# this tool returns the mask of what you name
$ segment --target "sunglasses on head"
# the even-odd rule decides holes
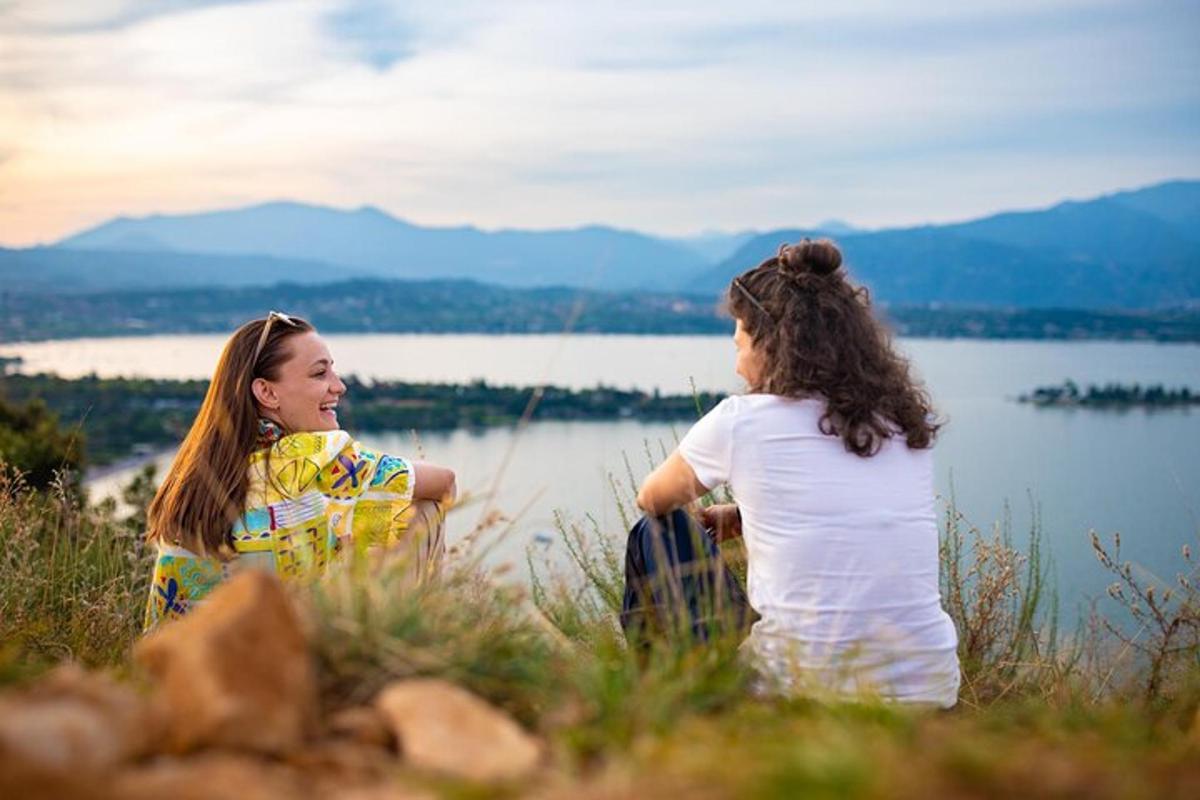
[[[746,298],[757,309],[771,322],[775,322],[774,317],[762,304],[742,283],[740,277],[735,277],[731,284],[738,289]]]
[[[285,313],[272,310],[267,313],[250,365],[251,372],[253,372],[255,366],[268,339],[270,330],[275,320],[292,327],[296,327],[300,324],[294,319]]]

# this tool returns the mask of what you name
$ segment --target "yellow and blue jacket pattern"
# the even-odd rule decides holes
[[[245,568],[265,569],[279,574],[282,579],[307,581],[319,577],[333,558],[350,546],[358,548],[396,543],[405,535],[411,514],[414,476],[412,464],[407,459],[368,451],[343,430],[289,434],[252,454],[249,459],[249,486],[245,512],[234,525],[230,536],[235,557],[227,561],[198,555],[180,546],[159,544],[145,616],[145,628],[185,614],[233,572]]]

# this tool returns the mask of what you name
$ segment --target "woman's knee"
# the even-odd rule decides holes
[[[685,509],[681,508],[664,515],[657,516],[643,515],[635,524],[630,532],[656,533],[660,535],[677,530],[685,530],[690,526],[694,526],[695,522]]]
[[[627,542],[627,550],[635,550],[646,555],[648,561],[658,561],[661,553],[673,558],[682,552],[691,552],[694,538],[703,533],[699,526],[684,509],[677,509],[669,514],[656,517],[642,516],[631,528]]]
[[[420,560],[438,559],[445,553],[444,530],[445,513],[442,506],[436,500],[415,500],[408,510],[405,530],[398,544],[414,551],[414,555]]]
[[[443,504],[437,501],[428,499],[414,501],[414,512],[413,521],[421,532],[433,533],[440,530],[443,526],[445,518],[445,508]]]

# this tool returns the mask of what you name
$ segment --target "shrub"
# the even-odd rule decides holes
[[[76,479],[83,464],[83,433],[79,430],[65,431],[61,429],[57,418],[40,399],[33,400],[22,406],[11,405],[0,398],[0,471],[21,473],[26,484],[38,489],[46,489],[63,475]]]
[[[1108,595],[1128,611],[1130,624],[1120,624],[1103,617],[1099,623],[1121,644],[1120,651],[1137,653],[1143,662],[1143,669],[1133,671],[1141,678],[1143,698],[1152,703],[1183,693],[1200,694],[1200,588],[1196,584],[1197,567],[1188,544],[1180,547],[1185,570],[1175,576],[1174,585],[1165,585],[1135,570],[1134,565],[1121,559],[1121,541],[1119,533],[1113,536],[1111,551],[1102,544],[1094,530],[1091,534],[1092,548],[1102,566],[1117,579],[1108,587]],[[1105,672],[1098,692],[1106,690],[1117,669],[1116,664]]]

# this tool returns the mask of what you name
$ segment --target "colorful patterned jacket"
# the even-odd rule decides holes
[[[202,557],[182,547],[160,544],[145,615],[147,631],[163,620],[181,617],[234,571],[249,567],[274,571],[286,580],[310,580],[320,576],[332,558],[349,546],[387,545],[399,540],[407,529],[413,494],[413,466],[407,459],[367,451],[344,430],[285,435],[250,456],[247,509],[233,527],[231,540],[236,556],[228,561]]]

